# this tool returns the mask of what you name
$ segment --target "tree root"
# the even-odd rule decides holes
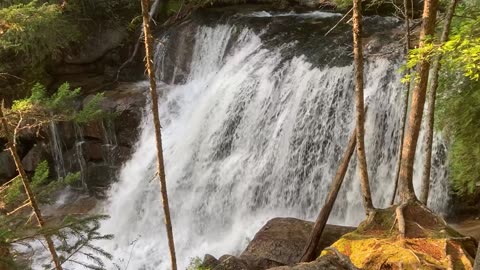
[[[328,247],[324,249],[332,252],[337,256],[342,264],[349,270],[359,270],[351,261],[348,256],[345,255],[341,253],[334,247]]]

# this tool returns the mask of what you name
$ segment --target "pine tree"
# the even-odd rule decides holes
[[[16,147],[14,136],[9,127],[6,118],[4,117],[3,108],[0,107],[0,116],[2,123],[2,127],[4,131],[8,141],[8,147],[11,154],[14,160],[17,170],[19,173],[26,193],[28,198],[28,205],[32,208],[39,227],[42,228],[45,226],[45,222],[41,213],[41,211],[34,194],[31,188],[28,177],[24,169]],[[63,270],[61,263],[54,245],[50,235],[46,234],[45,233],[44,237],[47,243],[47,245],[53,261],[55,265],[55,269],[59,270]]]
[[[26,198],[25,202],[14,210],[8,214],[12,214],[26,207],[30,207],[37,222],[39,229],[37,230],[45,239],[56,270],[63,270],[62,265],[64,261],[61,259],[52,239],[53,231],[47,228],[39,206],[39,201],[32,186],[36,183],[31,181],[24,169],[18,151],[16,142],[18,133],[24,129],[40,129],[50,122],[60,120],[76,120],[79,122],[85,121],[87,122],[104,116],[98,105],[103,95],[99,94],[88,103],[79,111],[76,110],[74,104],[80,93],[80,88],[71,90],[68,84],[64,84],[51,96],[47,96],[45,88],[37,83],[32,89],[32,93],[30,97],[20,100],[16,100],[10,111],[2,106],[0,108],[0,114],[1,126],[0,137],[6,138],[8,147],[17,169],[19,176],[0,188],[1,192],[10,184],[14,184],[18,178],[21,182],[25,192]]]

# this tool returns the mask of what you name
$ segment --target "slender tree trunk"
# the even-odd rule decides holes
[[[364,206],[367,216],[374,208],[369,184],[367,160],[365,152],[364,135],[364,124],[365,120],[364,105],[363,56],[362,40],[361,36],[362,32],[361,0],[353,0],[353,35],[354,49],[355,83],[356,109],[356,146],[358,165],[358,169],[360,176],[361,187]]]
[[[171,219],[166,183],[164,165],[163,151],[161,135],[161,129],[158,106],[158,97],[156,87],[155,70],[153,62],[153,40],[150,28],[150,16],[148,10],[149,10],[150,0],[141,0],[143,23],[143,27],[146,56],[146,67],[149,79],[152,110],[156,139],[157,159],[157,166],[160,183],[161,194],[165,219],[165,223],[170,253],[172,270],[176,270],[177,268],[176,257]]]
[[[423,165],[422,186],[420,200],[423,204],[427,205],[430,187],[431,165],[432,147],[435,106],[436,92],[438,87],[439,71],[441,67],[441,55],[438,55],[434,60],[431,76],[431,85],[428,93],[427,114],[426,132],[424,142],[426,147],[424,161]],[[440,41],[440,45],[443,45],[448,40],[449,36],[451,22],[453,17],[458,0],[452,0],[445,16],[443,29]]]
[[[480,270],[480,242],[477,248],[477,253],[475,259],[474,266],[473,270]]]
[[[0,104],[0,116],[2,125],[5,133],[7,137],[9,149],[12,156],[14,160],[17,170],[21,177],[22,182],[29,202],[33,210],[35,216],[37,220],[39,227],[44,227],[45,223],[41,213],[40,209],[30,185],[27,174],[24,169],[15,144],[15,140],[12,133],[9,129],[7,121],[3,113],[3,109]],[[63,270],[61,263],[50,235],[45,234],[44,237],[47,243],[47,246],[50,252],[56,270]]]
[[[406,90],[404,99],[404,103],[401,126],[400,140],[399,153],[399,157],[397,161],[397,167],[395,176],[394,181],[395,181],[394,185],[394,189],[390,205],[394,204],[397,193],[398,187],[399,176],[401,165],[401,155],[404,142],[404,137],[408,108],[410,92],[411,83],[409,79],[405,86]],[[410,21],[408,5],[408,0],[403,1],[404,8],[405,18],[405,56],[408,60],[408,56],[410,48]],[[406,69],[405,75],[408,76],[411,74],[410,69]],[[413,4],[412,6],[412,13],[413,11]]]
[[[427,85],[428,81],[430,64],[428,60],[424,59],[418,65],[418,79],[412,95],[412,103],[409,115],[407,129],[404,138],[404,144],[401,156],[401,165],[399,183],[400,190],[399,194],[402,202],[405,203],[413,200],[417,200],[414,189],[412,180],[413,176],[413,167],[415,156],[415,152],[418,140],[425,102]],[[433,35],[435,26],[437,8],[438,4],[438,0],[425,0],[424,2],[423,21],[420,36],[420,41],[419,48],[425,46],[426,40],[425,42],[426,37]]]
[[[337,171],[324,205],[319,214],[317,218],[314,226],[310,235],[309,240],[303,252],[300,262],[309,262],[315,260],[317,255],[316,251],[321,238],[322,233],[328,220],[330,214],[336,200],[337,196],[342,184],[350,162],[351,157],[355,149],[356,143],[356,131],[355,128],[349,140],[347,148],[346,148]]]

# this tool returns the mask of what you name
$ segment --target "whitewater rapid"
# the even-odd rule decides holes
[[[313,220],[321,208],[338,163],[354,126],[353,66],[329,66],[317,68],[302,56],[285,59],[281,52],[292,44],[281,44],[274,49],[263,46],[261,36],[246,28],[237,28],[230,25],[201,26],[196,30],[195,43],[189,77],[184,85],[161,85],[162,98],[160,104],[166,173],[177,253],[180,269],[185,269],[192,258],[209,253],[215,256],[239,253],[262,225],[270,218],[284,216]],[[123,269],[169,269],[169,260],[158,182],[154,177],[156,156],[153,127],[147,105],[138,143],[131,159],[123,165],[118,182],[111,187],[108,200],[103,207],[103,212],[111,216],[101,227],[102,232],[115,234],[115,240],[97,243],[116,257],[108,269],[114,269],[113,262]],[[387,206],[392,195],[399,141],[399,131],[404,87],[400,83],[399,61],[378,57],[368,59],[365,68],[365,100],[369,107],[366,124],[366,147],[374,202],[377,207]],[[337,224],[357,225],[364,217],[353,160],[329,222]],[[445,211],[447,191],[444,169],[441,164],[434,171],[436,181],[431,190],[431,206],[438,211]],[[156,62],[161,63],[163,54],[158,52]],[[417,170],[416,179],[422,173]]]

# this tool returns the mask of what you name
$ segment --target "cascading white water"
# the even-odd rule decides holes
[[[87,190],[87,184],[86,180],[87,174],[86,170],[87,168],[87,163],[84,156],[83,150],[83,146],[85,143],[83,131],[82,127],[76,123],[74,123],[75,141],[75,154],[76,162],[78,163],[80,175],[80,181],[84,189]]]
[[[56,171],[56,175],[59,177],[64,177],[66,174],[64,157],[63,156],[63,147],[61,137],[59,133],[58,127],[56,123],[52,121],[49,125],[50,131],[50,141],[52,156],[54,160],[54,167]]]
[[[200,27],[197,32],[190,75],[185,85],[165,86],[161,106],[166,171],[177,253],[180,269],[184,269],[192,257],[210,253],[216,256],[228,253],[237,253],[245,247],[248,240],[268,219],[279,216],[290,216],[313,220],[322,205],[353,126],[353,70],[352,66],[315,68],[303,56],[285,60],[279,48],[270,50],[262,46],[261,38],[248,29],[239,29],[226,25],[211,27]],[[122,269],[169,269],[168,247],[165,237],[158,182],[154,180],[155,164],[155,137],[149,114],[144,117],[140,139],[133,157],[124,166],[120,175],[120,181],[113,186],[104,211],[112,217],[102,224],[102,232],[115,234],[115,240],[99,243],[115,256],[115,263]],[[365,98],[369,106],[366,127],[366,145],[375,205],[386,206],[391,199],[399,141],[399,130],[402,111],[402,88],[400,81],[399,64],[382,58],[367,61]],[[364,218],[355,170],[354,159],[329,222],[340,224],[355,225]],[[439,211],[445,209],[445,189],[434,187],[431,198],[432,205]],[[227,42],[233,42],[233,46],[228,49]]]
[[[116,138],[115,127],[114,122],[110,119],[105,119],[103,122],[102,120],[103,137],[102,152],[103,158],[106,164],[113,166],[114,164],[114,158],[115,150],[118,146],[117,137]]]

